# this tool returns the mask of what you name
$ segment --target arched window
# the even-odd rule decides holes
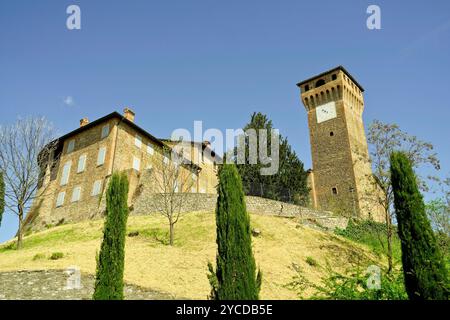
[[[316,88],[325,84],[325,80],[321,79],[317,81],[315,85]]]
[[[332,80],[336,80],[337,79],[337,75],[335,74],[332,75]]]

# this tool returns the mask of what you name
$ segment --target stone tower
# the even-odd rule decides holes
[[[380,190],[372,174],[362,116],[364,108],[363,88],[341,65],[335,68],[296,84],[301,90],[301,98],[308,114],[308,119],[313,167],[309,174],[309,179],[311,190],[311,200],[314,208],[329,210],[348,216],[362,218],[374,217],[378,221],[382,216],[382,212],[373,197]]]

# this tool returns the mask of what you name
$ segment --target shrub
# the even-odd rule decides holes
[[[33,261],[45,259],[45,254],[39,253],[35,255],[34,254]]]
[[[312,257],[308,256],[306,259],[306,263],[311,266],[315,267],[319,265],[317,261]]]
[[[335,234],[339,235],[351,240],[368,246],[377,254],[387,254],[387,227],[385,223],[381,223],[370,220],[356,220],[350,219],[346,229],[336,229]],[[393,226],[394,232],[392,238],[392,248],[394,260],[400,261],[401,257],[400,241],[396,233],[396,228]]]
[[[335,272],[328,266],[326,270],[326,275],[321,280],[320,284],[315,284],[311,282],[302,274],[300,269],[297,270],[297,274],[294,278],[292,282],[288,284],[288,288],[292,289],[297,292],[300,298],[304,298],[304,294],[307,289],[313,289],[313,294],[309,299],[318,300],[404,300],[408,298],[404,287],[402,272],[398,271],[394,271],[389,274],[383,271],[380,274],[380,285],[379,289],[368,288],[369,274],[358,267],[348,270],[344,273]]]
[[[63,258],[64,256],[65,255],[61,252],[55,252],[53,253],[52,253],[49,259],[52,260],[58,260]]]

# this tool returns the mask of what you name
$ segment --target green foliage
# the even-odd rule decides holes
[[[3,173],[0,170],[0,225],[1,227],[2,219],[5,207],[5,186]]]
[[[450,263],[450,208],[449,204],[446,200],[442,199],[436,199],[431,201],[426,204],[426,212],[429,219],[432,227],[435,232],[437,243],[440,249],[446,260],[446,264],[449,265]]]
[[[58,260],[63,258],[64,256],[65,255],[61,252],[55,252],[48,258],[51,260]],[[35,255],[35,257],[33,259],[37,257]]]
[[[426,215],[425,207],[422,196],[419,191],[416,176],[413,171],[411,163],[406,154],[399,152],[394,152],[391,156],[391,176],[394,198],[394,204],[402,250],[402,258],[405,281],[405,285],[409,298],[415,300],[444,299],[448,299],[449,295],[447,272],[442,255],[436,242],[436,238]]]
[[[380,275],[380,284],[379,288],[369,288],[368,284],[370,281],[371,274],[363,271],[358,267],[348,270],[344,273],[340,273],[332,270],[328,265],[325,271],[326,274],[318,285],[311,282],[302,274],[301,269],[297,269],[297,273],[292,282],[287,285],[287,287],[295,290],[301,299],[303,300],[305,291],[309,289],[313,290],[313,295],[308,299],[317,300],[403,300],[408,299],[404,286],[402,273],[398,271],[388,274],[382,271]]]
[[[279,169],[277,173],[273,175],[260,175],[260,169],[265,166],[258,161],[258,164],[249,164],[249,139],[245,140],[245,164],[239,164],[237,167],[243,183],[244,193],[247,195],[259,196],[275,200],[305,205],[308,202],[309,190],[307,186],[307,174],[302,163],[289,144],[287,139],[280,136],[279,157]],[[255,129],[257,135],[259,129],[267,129],[267,155],[270,156],[271,144],[271,136],[270,131],[273,127],[272,122],[264,114],[256,112],[252,114],[250,122],[244,127],[244,131]],[[257,149],[258,154],[261,146],[261,142],[258,136]]]
[[[346,229],[336,229],[335,234],[339,235],[351,240],[368,246],[378,255],[383,254],[387,254],[387,225],[384,223],[379,223],[372,220],[356,220],[350,219]],[[395,232],[392,236],[392,250],[394,261],[401,261],[401,255],[400,240]]]
[[[217,239],[218,251],[216,259],[216,269],[215,273],[211,262],[208,266],[210,272],[208,276],[212,289],[210,298],[217,300],[258,300],[262,277],[261,271],[255,278],[256,270],[256,266],[252,251],[250,223],[250,218],[246,210],[244,195],[242,188],[242,183],[235,165],[231,164],[226,164],[221,167],[219,174],[218,197],[216,211],[216,217]]]
[[[34,255],[32,260],[34,261],[41,260],[45,259],[46,256],[44,255],[46,254],[38,253]]]
[[[306,263],[311,266],[315,267],[319,266],[318,262],[312,257],[308,256],[306,259]]]
[[[106,195],[106,219],[104,229],[104,234],[100,252],[97,259],[97,271],[95,285],[95,291],[93,295],[94,300],[123,300],[123,281],[124,265],[125,249],[126,227],[128,215],[128,207],[127,203],[128,193],[128,180],[126,174],[113,173]]]

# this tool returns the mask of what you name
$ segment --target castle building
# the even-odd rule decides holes
[[[142,181],[151,170],[155,170],[155,165],[170,160],[166,150],[172,150],[175,143],[168,140],[158,139],[134,123],[135,113],[126,107],[123,114],[114,112],[90,123],[87,118],[81,119],[79,128],[57,139],[51,153],[46,160],[41,162],[41,177],[38,187],[37,196],[28,215],[25,224],[38,228],[48,225],[56,224],[62,221],[76,221],[100,216],[104,213],[106,205],[104,197],[110,176],[117,171],[127,173],[129,180],[129,204],[133,203],[132,199]],[[191,176],[190,190],[183,191],[193,193],[216,193],[217,177],[216,156],[207,142],[191,143],[189,149],[190,155],[186,165],[182,165],[181,169]],[[151,178],[145,182],[153,183]]]
[[[344,67],[339,66],[303,81],[297,84],[301,91],[301,99],[307,112],[312,156],[312,168],[309,172],[309,182],[311,190],[311,202],[315,209],[329,210],[346,216],[358,218],[372,218],[381,222],[384,218],[384,213],[383,209],[376,199],[378,195],[382,192],[372,172],[362,115],[364,108],[363,88]]]

